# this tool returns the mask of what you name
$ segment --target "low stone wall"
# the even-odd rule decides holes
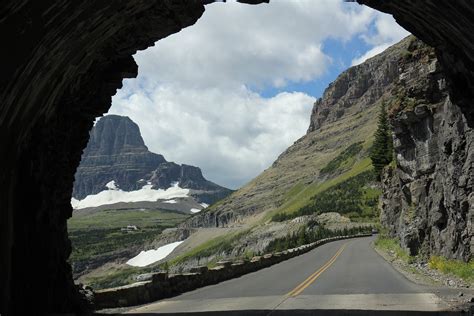
[[[251,260],[225,261],[218,262],[219,266],[209,269],[205,266],[193,268],[190,273],[170,275],[166,273],[156,273],[151,275],[151,280],[135,283],[125,286],[101,290],[99,290],[94,293],[96,309],[110,308],[130,306],[142,304],[173,296],[202,287],[214,284],[246,274],[272,265],[302,254],[331,241],[360,237],[366,237],[372,234],[360,234],[358,235],[333,237],[324,239],[295,248],[286,250],[281,252],[266,254],[262,256],[254,257]]]

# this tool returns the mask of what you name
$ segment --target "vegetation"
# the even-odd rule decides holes
[[[337,170],[346,169],[350,168],[354,164],[356,156],[362,151],[364,142],[358,142],[353,144],[352,144],[341,152],[337,157],[332,160],[324,167],[320,170],[320,174],[324,175],[333,173]]]
[[[291,194],[286,194],[285,197],[286,202],[284,203],[277,209],[268,213],[264,220],[271,220],[274,215],[281,214],[291,214],[297,211],[303,207],[311,203],[312,198],[316,195],[324,191],[361,173],[372,169],[370,158],[366,158],[359,161],[352,166],[351,169],[333,178],[320,183],[314,183],[309,185],[302,183],[298,183],[295,187],[290,190]],[[301,215],[294,216],[290,215],[288,219],[296,217]]]
[[[122,232],[116,229],[102,229],[80,230],[74,230],[70,232],[69,236],[71,240],[73,249],[70,258],[74,265],[79,266],[88,262],[102,259],[103,261],[107,256],[111,256],[121,251],[125,251],[136,246],[142,245],[146,242],[152,240],[161,233],[162,229],[160,226],[155,228],[147,228],[134,232]]]
[[[248,234],[248,230],[232,233],[217,237],[210,240],[198,246],[185,254],[179,256],[175,258],[169,262],[170,266],[178,264],[193,259],[207,258],[211,256],[217,256],[221,255],[224,256],[231,253],[235,246],[235,242],[239,240],[244,235]]]
[[[367,218],[372,218],[377,216],[378,212],[377,204],[380,190],[370,187],[370,183],[374,180],[374,175],[372,170],[368,170],[335,185],[313,196],[308,204],[302,207],[298,211],[291,213],[281,213],[277,214],[272,217],[272,221],[283,221],[305,215],[318,214],[329,212],[337,212],[341,214],[345,214],[352,218],[356,218],[360,217]]]
[[[385,103],[382,103],[380,112],[378,120],[378,127],[375,133],[375,139],[370,154],[370,158],[372,162],[373,167],[378,180],[380,180],[383,168],[391,162],[393,158],[393,143]]]
[[[100,261],[107,261],[122,254],[126,254],[133,249],[153,240],[158,235],[166,228],[173,227],[188,217],[187,215],[176,212],[153,210],[144,211],[136,210],[107,210],[90,214],[78,215],[73,216],[68,222],[68,228],[72,246],[72,252],[70,257],[75,273],[80,272],[92,263]],[[121,230],[129,225],[137,226],[137,230],[123,230]]]
[[[85,281],[87,285],[92,287],[95,290],[107,288],[111,288],[126,285],[137,281],[133,278],[137,275],[141,273],[147,273],[140,268],[131,267],[127,266],[121,266],[110,270],[103,274],[92,276],[87,277]]]
[[[458,260],[449,259],[439,256],[431,256],[428,262],[428,268],[435,269],[444,274],[453,275],[458,277],[469,283],[474,283],[474,261],[465,262]],[[406,263],[412,263],[420,259],[419,256],[410,256],[408,252],[400,247],[400,243],[398,239],[389,237],[381,233],[375,241],[375,247],[387,253],[391,253],[398,259]]]
[[[401,248],[399,240],[394,238],[391,238],[386,235],[382,233],[380,233],[375,241],[375,247],[385,252],[389,252],[395,255],[396,258],[401,260],[406,263],[413,262],[415,257],[410,256],[408,252]]]
[[[317,223],[313,222],[308,224],[308,226],[300,228],[297,232],[293,234],[289,234],[285,237],[279,238],[272,240],[266,248],[265,252],[281,251],[297,247],[302,245],[307,244],[326,238],[338,236],[351,235],[361,233],[367,233],[371,231],[372,227],[358,227],[347,229],[347,228],[340,230],[330,230],[323,227],[319,227],[311,228],[311,226],[317,226]]]
[[[435,269],[445,274],[449,274],[454,275],[461,278],[465,281],[470,283],[474,283],[474,261],[465,262],[458,260],[447,259],[443,257],[437,256],[432,256],[429,261],[428,265],[431,269]]]

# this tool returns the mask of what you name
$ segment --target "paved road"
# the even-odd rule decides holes
[[[262,310],[270,311],[323,309],[336,310],[380,310],[435,311],[448,310],[448,306],[434,294],[411,282],[399,273],[373,250],[370,244],[374,237],[331,242],[302,255],[250,274],[214,285],[195,290],[170,299],[160,301],[134,309],[132,313],[177,313],[223,311]]]

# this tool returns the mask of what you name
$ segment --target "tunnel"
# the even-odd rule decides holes
[[[194,24],[204,13],[206,5],[213,5],[210,0],[128,0],[62,1],[4,0],[0,9],[0,32],[2,40],[2,74],[0,78],[0,146],[1,150],[0,193],[0,314],[56,312],[60,313],[85,311],[89,306],[73,282],[71,268],[67,260],[71,251],[71,246],[67,232],[67,219],[73,214],[70,202],[75,171],[96,117],[106,113],[111,105],[111,98],[121,86],[123,79],[137,76],[138,68],[132,55],[152,45],[157,41]],[[392,15],[400,25],[434,48],[448,80],[451,98],[462,110],[470,126],[474,123],[474,6],[468,0],[450,1],[426,0],[358,0],[359,3]],[[255,4],[267,1],[240,1]]]

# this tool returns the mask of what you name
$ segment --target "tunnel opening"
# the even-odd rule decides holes
[[[272,4],[256,8],[237,4],[215,5],[209,7],[195,26],[156,43],[154,47],[137,53],[134,58],[139,67],[138,78],[124,81],[124,85],[113,98],[108,114],[96,122],[78,169],[73,189],[73,216],[68,223],[69,235],[73,245],[71,259],[74,279],[97,290],[126,285],[160,271],[187,272],[190,268],[184,263],[166,267],[157,263],[180,257],[194,240],[203,244],[218,236],[210,232],[204,237],[187,236],[186,240],[180,239],[184,234],[163,237],[164,245],[157,236],[167,224],[152,226],[137,217],[139,213],[151,221],[158,221],[165,211],[179,211],[173,216],[181,217],[178,229],[185,216],[198,215],[201,203],[212,204],[217,200],[193,191],[207,189],[204,182],[191,176],[183,180],[178,174],[184,172],[180,162],[202,167],[202,175],[217,184],[236,190],[269,167],[278,155],[306,132],[311,109],[322,87],[326,87],[340,72],[339,64],[344,62],[344,68],[368,58],[358,47],[372,51],[373,47],[365,48],[363,37],[383,38],[373,46],[384,47],[401,40],[408,33],[400,29],[390,17],[353,4],[337,3],[322,10],[313,9],[307,3],[296,5]],[[237,259],[247,253],[263,254],[282,246],[274,242],[265,249],[246,241],[247,249],[217,255],[197,256],[197,265],[207,265],[224,260]],[[237,213],[217,211],[213,227],[231,227],[236,233],[240,230],[233,226],[244,225],[245,219]],[[304,239],[307,243],[336,233],[310,223]],[[160,198],[157,190],[171,190],[173,184],[189,193],[199,203],[189,207],[191,200],[180,192],[166,200]],[[147,256],[151,257],[171,245],[181,246],[162,260],[149,263]],[[144,192],[157,194],[153,200],[133,201],[127,198]],[[332,20],[339,20],[340,27],[308,32],[302,30],[314,30],[320,25],[326,25]],[[392,23],[393,33],[387,34],[370,24]],[[262,27],[277,17],[282,21],[267,31]],[[357,206],[344,211],[358,217],[361,211]],[[359,98],[365,91],[366,83],[362,82],[357,91]],[[258,213],[258,207],[246,207],[246,214]],[[337,92],[342,96],[351,87],[347,84]],[[335,118],[340,119],[347,112],[341,108]],[[142,270],[130,268],[148,262]],[[367,208],[365,216],[372,216],[372,206]],[[154,230],[156,237],[142,240]],[[141,248],[151,242],[155,249]],[[332,66],[323,67],[333,57]],[[92,219],[98,221],[96,226],[91,226]],[[296,234],[296,228],[285,233]],[[355,144],[358,153],[362,144]],[[342,50],[336,56],[334,50]],[[235,172],[242,178],[234,178]],[[327,177],[333,177],[329,171]]]
[[[1,245],[2,251],[0,285],[1,313],[11,313],[23,311],[68,312],[81,311],[81,299],[72,280],[71,269],[67,262],[70,251],[70,243],[67,236],[66,221],[71,215],[70,199],[74,173],[95,118],[103,114],[110,107],[110,98],[121,84],[123,78],[137,76],[137,67],[131,56],[138,50],[153,45],[157,40],[192,24],[203,14],[203,1],[145,2],[135,3],[117,2],[111,3],[57,4],[52,1],[39,3],[9,1],[0,11],[1,32],[12,54],[8,56],[10,61],[0,81],[2,105],[0,116],[0,135],[4,154],[1,158],[3,165],[0,179],[4,189],[0,191],[1,213]],[[466,4],[396,2],[358,1],[385,12],[392,14],[402,26],[436,49],[438,57],[446,72],[453,99],[460,107],[471,126],[473,121],[472,95],[473,87],[472,32],[473,10]],[[462,26],[452,21],[465,21]]]

